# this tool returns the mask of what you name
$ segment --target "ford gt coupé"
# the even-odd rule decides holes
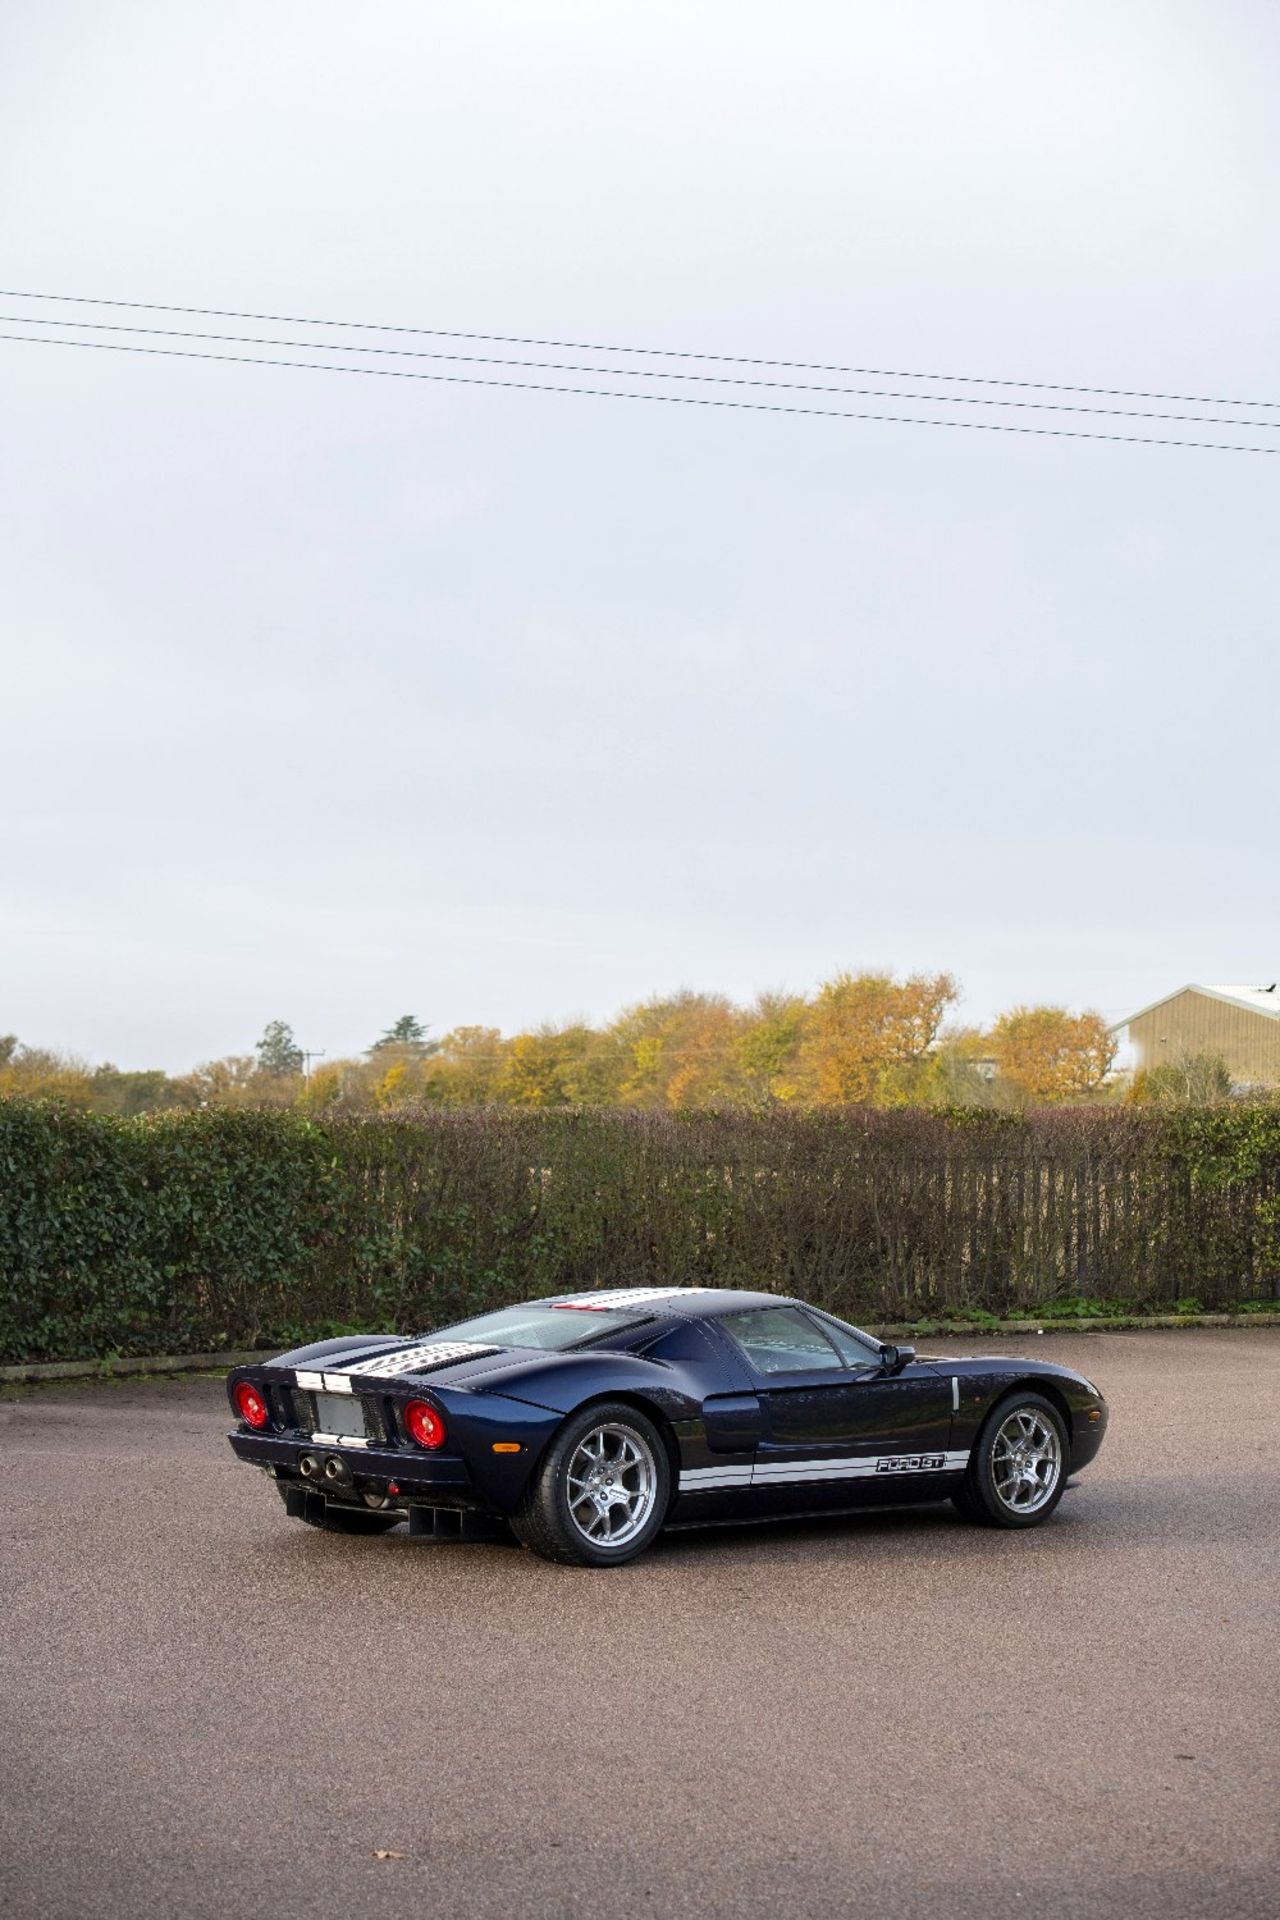
[[[932,1358],[886,1343],[814,1307],[766,1293],[652,1286],[531,1301],[413,1337],[382,1335],[325,1340],[231,1372],[234,1452],[272,1478],[289,1516],[330,1530],[378,1534],[407,1521],[411,1533],[466,1534],[505,1521],[527,1547],[552,1560],[597,1567],[621,1564],[643,1551],[663,1528],[949,1499],[967,1520],[1014,1530],[1038,1526],[1052,1514],[1072,1475],[1097,1455],[1108,1420],[1103,1395],[1088,1379],[1060,1365],[1026,1358]]]

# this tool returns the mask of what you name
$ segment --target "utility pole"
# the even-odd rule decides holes
[[[309,1079],[311,1061],[318,1058],[322,1059],[328,1056],[323,1050],[310,1051],[304,1050],[302,1055],[303,1059],[303,1075],[304,1081]]]

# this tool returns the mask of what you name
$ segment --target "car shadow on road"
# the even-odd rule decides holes
[[[1071,1487],[1056,1512],[1039,1528],[1031,1530],[1038,1543],[1076,1553],[1083,1544],[1096,1555],[1131,1551],[1135,1548],[1187,1548],[1239,1544],[1239,1507],[1223,1500],[1221,1486],[1143,1481],[1140,1486]],[[822,1546],[890,1549],[896,1556],[915,1547],[936,1551],[945,1538],[948,1552],[982,1553],[1007,1536],[1005,1530],[975,1526],[962,1520],[947,1503],[912,1507],[873,1509],[729,1522],[698,1528],[675,1528],[663,1534],[649,1552],[674,1558],[711,1550],[788,1551]],[[1280,1498],[1252,1515],[1250,1531],[1253,1540],[1280,1543]]]

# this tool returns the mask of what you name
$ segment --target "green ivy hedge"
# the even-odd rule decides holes
[[[0,1100],[0,1360],[6,1363],[280,1344],[353,1326],[423,1328],[513,1297],[604,1285],[695,1282],[793,1291],[861,1319],[1037,1311],[1080,1298],[1160,1311],[1190,1298],[1208,1310],[1280,1296],[1280,1104],[1162,1115],[1138,1110],[1076,1109],[1011,1116],[978,1112],[522,1113],[493,1109],[315,1121],[287,1111],[221,1111],[115,1120],[32,1101]]]

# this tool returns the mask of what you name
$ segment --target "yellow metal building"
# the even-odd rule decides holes
[[[1234,1084],[1241,1086],[1280,1086],[1280,982],[1265,987],[1188,985],[1137,1012],[1112,1030],[1118,1032],[1127,1030],[1138,1072],[1190,1055],[1219,1055],[1225,1062]]]

